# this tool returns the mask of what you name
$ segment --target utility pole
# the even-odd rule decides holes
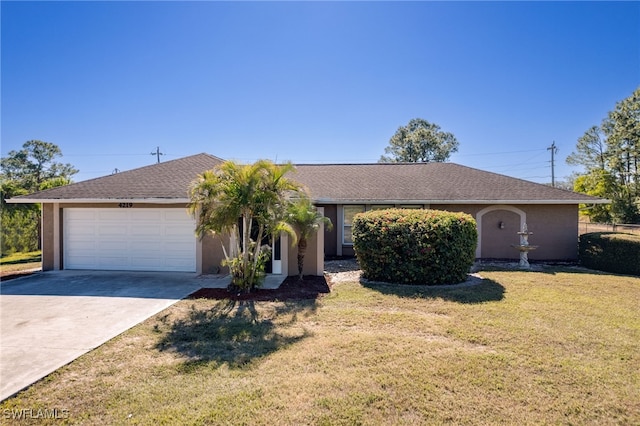
[[[151,155],[153,155],[157,156],[157,163],[160,163],[160,155],[165,155],[159,151],[159,147],[157,147],[156,152],[151,152],[150,156]]]
[[[552,182],[552,187],[555,187],[555,164],[554,157],[556,152],[557,154],[557,148],[555,145],[555,141],[553,141],[552,145],[546,149],[551,151],[551,162]]]

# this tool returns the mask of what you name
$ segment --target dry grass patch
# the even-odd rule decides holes
[[[423,424],[451,422],[462,424],[549,424],[638,424],[640,420],[640,279],[572,269],[546,269],[542,272],[484,271],[482,284],[451,289],[361,284],[356,281],[335,283],[331,294],[317,301],[281,302],[234,302],[186,299],[86,355],[1,405],[0,409],[41,408],[65,408],[71,415],[61,423],[110,424]]]
[[[16,253],[9,255],[0,257],[0,278],[8,277],[14,274],[41,268],[41,251],[34,251],[36,252],[20,253]]]

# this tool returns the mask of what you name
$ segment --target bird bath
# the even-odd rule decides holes
[[[521,231],[516,233],[520,236],[520,244],[511,246],[518,249],[520,253],[520,257],[519,266],[522,269],[530,269],[530,265],[528,259],[528,252],[536,249],[539,246],[530,245],[528,241],[528,236],[534,233],[528,231],[526,223],[524,223]]]

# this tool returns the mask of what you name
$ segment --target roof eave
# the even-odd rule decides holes
[[[612,202],[607,199],[588,199],[566,200],[448,200],[444,199],[436,200],[396,200],[374,199],[343,199],[321,198],[313,198],[315,204],[399,204],[403,205],[420,204],[480,204],[484,205],[505,204],[516,204],[523,205],[527,204],[548,205],[587,204],[608,204]]]
[[[184,197],[186,198],[54,198],[12,198],[4,200],[8,203],[23,204],[46,203],[64,203],[85,204],[108,203],[134,203],[157,204],[174,204],[189,203],[191,199]]]

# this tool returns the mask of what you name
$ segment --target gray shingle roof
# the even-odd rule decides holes
[[[298,165],[291,177],[305,185],[316,202],[333,203],[432,203],[468,203],[472,204],[507,203],[539,203],[562,204],[595,203],[607,202],[601,199],[554,188],[548,186],[450,163],[377,163],[373,164],[330,164]],[[223,162],[220,158],[203,153],[106,176],[15,198],[14,202],[50,202],[70,200],[76,201],[143,200],[162,202],[187,202],[189,184],[201,173]]]
[[[451,163],[377,163],[375,164],[339,164],[297,165],[294,178],[307,186],[316,202],[335,203],[384,203],[385,201],[399,203],[405,202],[440,203],[546,203],[563,204],[596,203],[605,201],[597,198],[527,181]]]
[[[139,168],[107,176],[71,184],[66,186],[55,188],[16,198],[16,200],[105,200],[152,199],[169,201],[174,199],[183,200],[188,199],[188,187],[198,174],[213,168],[225,160],[203,153]]]

